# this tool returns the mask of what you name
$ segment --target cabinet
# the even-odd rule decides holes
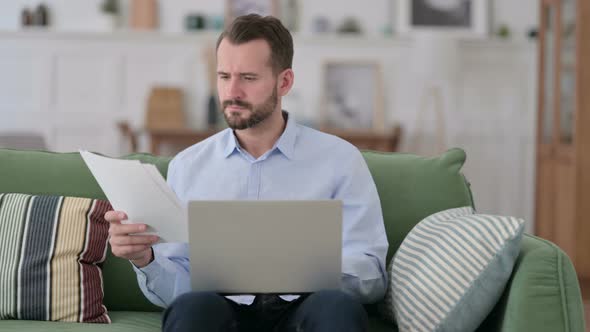
[[[354,145],[360,149],[366,149],[387,152],[393,152],[397,151],[401,136],[401,127],[395,126],[391,132],[381,134],[370,132],[362,132],[333,129],[322,129],[322,131],[338,136]],[[166,144],[171,145],[179,151],[191,145],[201,141],[216,133],[218,130],[211,130],[201,131],[185,128],[179,129],[145,129],[150,139],[150,153],[157,155],[161,153],[160,147]],[[130,140],[132,150],[136,153],[137,145],[137,140],[136,133],[133,133],[127,123],[121,123],[118,125],[122,135]]]
[[[585,283],[590,280],[590,95],[589,91],[590,87],[590,0],[540,0],[539,67],[537,142],[536,147],[536,197],[535,222],[537,235],[552,241],[562,248],[572,259],[581,280]]]

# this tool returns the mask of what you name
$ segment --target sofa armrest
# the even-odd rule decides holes
[[[514,332],[519,331],[584,332],[584,310],[579,283],[572,262],[562,250],[552,243],[537,237],[524,234],[521,250],[511,277],[501,298],[493,310],[477,331],[493,331]]]

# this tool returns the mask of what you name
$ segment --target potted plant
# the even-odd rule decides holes
[[[120,8],[118,0],[103,0],[100,6],[100,10],[102,14],[101,19],[103,28],[107,30],[113,30],[118,27],[119,20],[119,16]]]

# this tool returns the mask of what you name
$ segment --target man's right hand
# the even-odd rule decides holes
[[[148,226],[144,224],[123,224],[120,222],[127,219],[127,214],[121,211],[107,211],[104,217],[110,224],[109,230],[111,250],[114,255],[131,261],[136,266],[140,268],[144,267],[152,261],[153,256],[152,245],[158,241],[158,236],[154,235],[132,235],[132,234],[145,232]]]

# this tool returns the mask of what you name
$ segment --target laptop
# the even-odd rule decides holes
[[[342,202],[334,200],[297,201],[235,201],[190,201],[188,210],[191,283],[192,291],[212,291],[226,295],[269,293],[282,294],[300,294],[329,289],[340,289],[342,250]]]

